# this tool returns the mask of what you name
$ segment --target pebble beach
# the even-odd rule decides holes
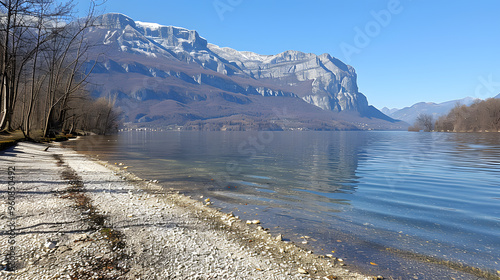
[[[2,253],[0,279],[383,279],[382,276],[366,276],[353,271],[340,259],[325,255],[318,255],[283,240],[282,236],[271,235],[259,221],[243,221],[229,213],[220,212],[210,205],[210,199],[196,200],[181,194],[167,191],[153,181],[146,181],[112,164],[92,159],[55,144],[37,144],[24,142],[0,152],[1,177],[0,246]]]

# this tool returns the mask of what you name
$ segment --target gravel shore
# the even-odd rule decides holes
[[[0,153],[0,170],[1,198],[0,219],[1,279],[377,279],[377,277],[365,276],[348,270],[342,260],[311,254],[270,234],[258,224],[248,224],[231,215],[220,212],[203,203],[176,193],[169,193],[153,182],[145,181],[112,165],[88,158],[71,150],[61,148],[56,144],[47,145],[21,143]],[[9,185],[15,192],[7,192]]]

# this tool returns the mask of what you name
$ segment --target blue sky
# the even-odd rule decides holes
[[[163,0],[108,0],[100,12],[120,12],[136,20],[178,26],[196,30],[211,43],[221,46],[264,54],[276,54],[290,49],[319,54],[328,53],[353,66],[358,74],[358,88],[368,97],[369,103],[378,107],[402,108],[421,101],[432,102],[442,102],[469,96],[480,98],[492,97],[500,93],[500,0],[471,1],[387,0],[366,1],[338,0],[321,1],[317,0],[179,0],[175,1]],[[80,0],[79,10],[84,11],[89,0]]]

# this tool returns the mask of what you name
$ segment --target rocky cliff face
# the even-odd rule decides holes
[[[289,50],[276,55],[261,55],[250,52],[243,52],[210,44],[195,31],[182,28],[135,21],[124,15],[115,13],[101,16],[97,21],[97,26],[91,30],[88,36],[91,41],[105,46],[100,51],[107,55],[94,66],[94,78],[105,85],[95,90],[99,93],[117,93],[121,96],[139,100],[173,100],[182,104],[209,99],[216,95],[227,101],[244,100],[251,102],[241,96],[283,97],[298,98],[325,111],[334,112],[352,112],[364,117],[382,118],[391,121],[376,109],[368,105],[366,97],[358,91],[355,69],[328,54],[318,55]]]
[[[314,54],[308,54],[297,51],[287,51],[276,55],[268,56],[264,56],[249,52],[241,52],[228,48],[221,48],[215,45],[210,44],[209,49],[232,64],[236,64],[241,71],[255,79],[272,80],[276,83],[289,88],[296,86],[295,93],[307,102],[315,105],[325,110],[330,110],[338,112],[343,111],[356,111],[363,112],[367,110],[368,104],[366,97],[358,91],[356,80],[357,77],[354,68],[343,63],[341,61],[326,54],[318,56]],[[297,87],[303,83],[310,84],[310,86],[305,88]]]

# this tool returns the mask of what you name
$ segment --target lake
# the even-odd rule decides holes
[[[286,239],[320,254],[330,254],[344,259],[361,271],[402,279],[478,279],[467,272],[496,274],[500,266],[500,133],[477,134],[388,132],[194,132],[175,131],[159,132],[133,131],[111,136],[93,136],[65,143],[64,145],[114,163],[123,162],[132,172],[145,179],[158,180],[167,189],[174,189],[200,200],[208,197],[223,211],[233,213],[243,219],[257,219],[274,234],[283,233]]]

